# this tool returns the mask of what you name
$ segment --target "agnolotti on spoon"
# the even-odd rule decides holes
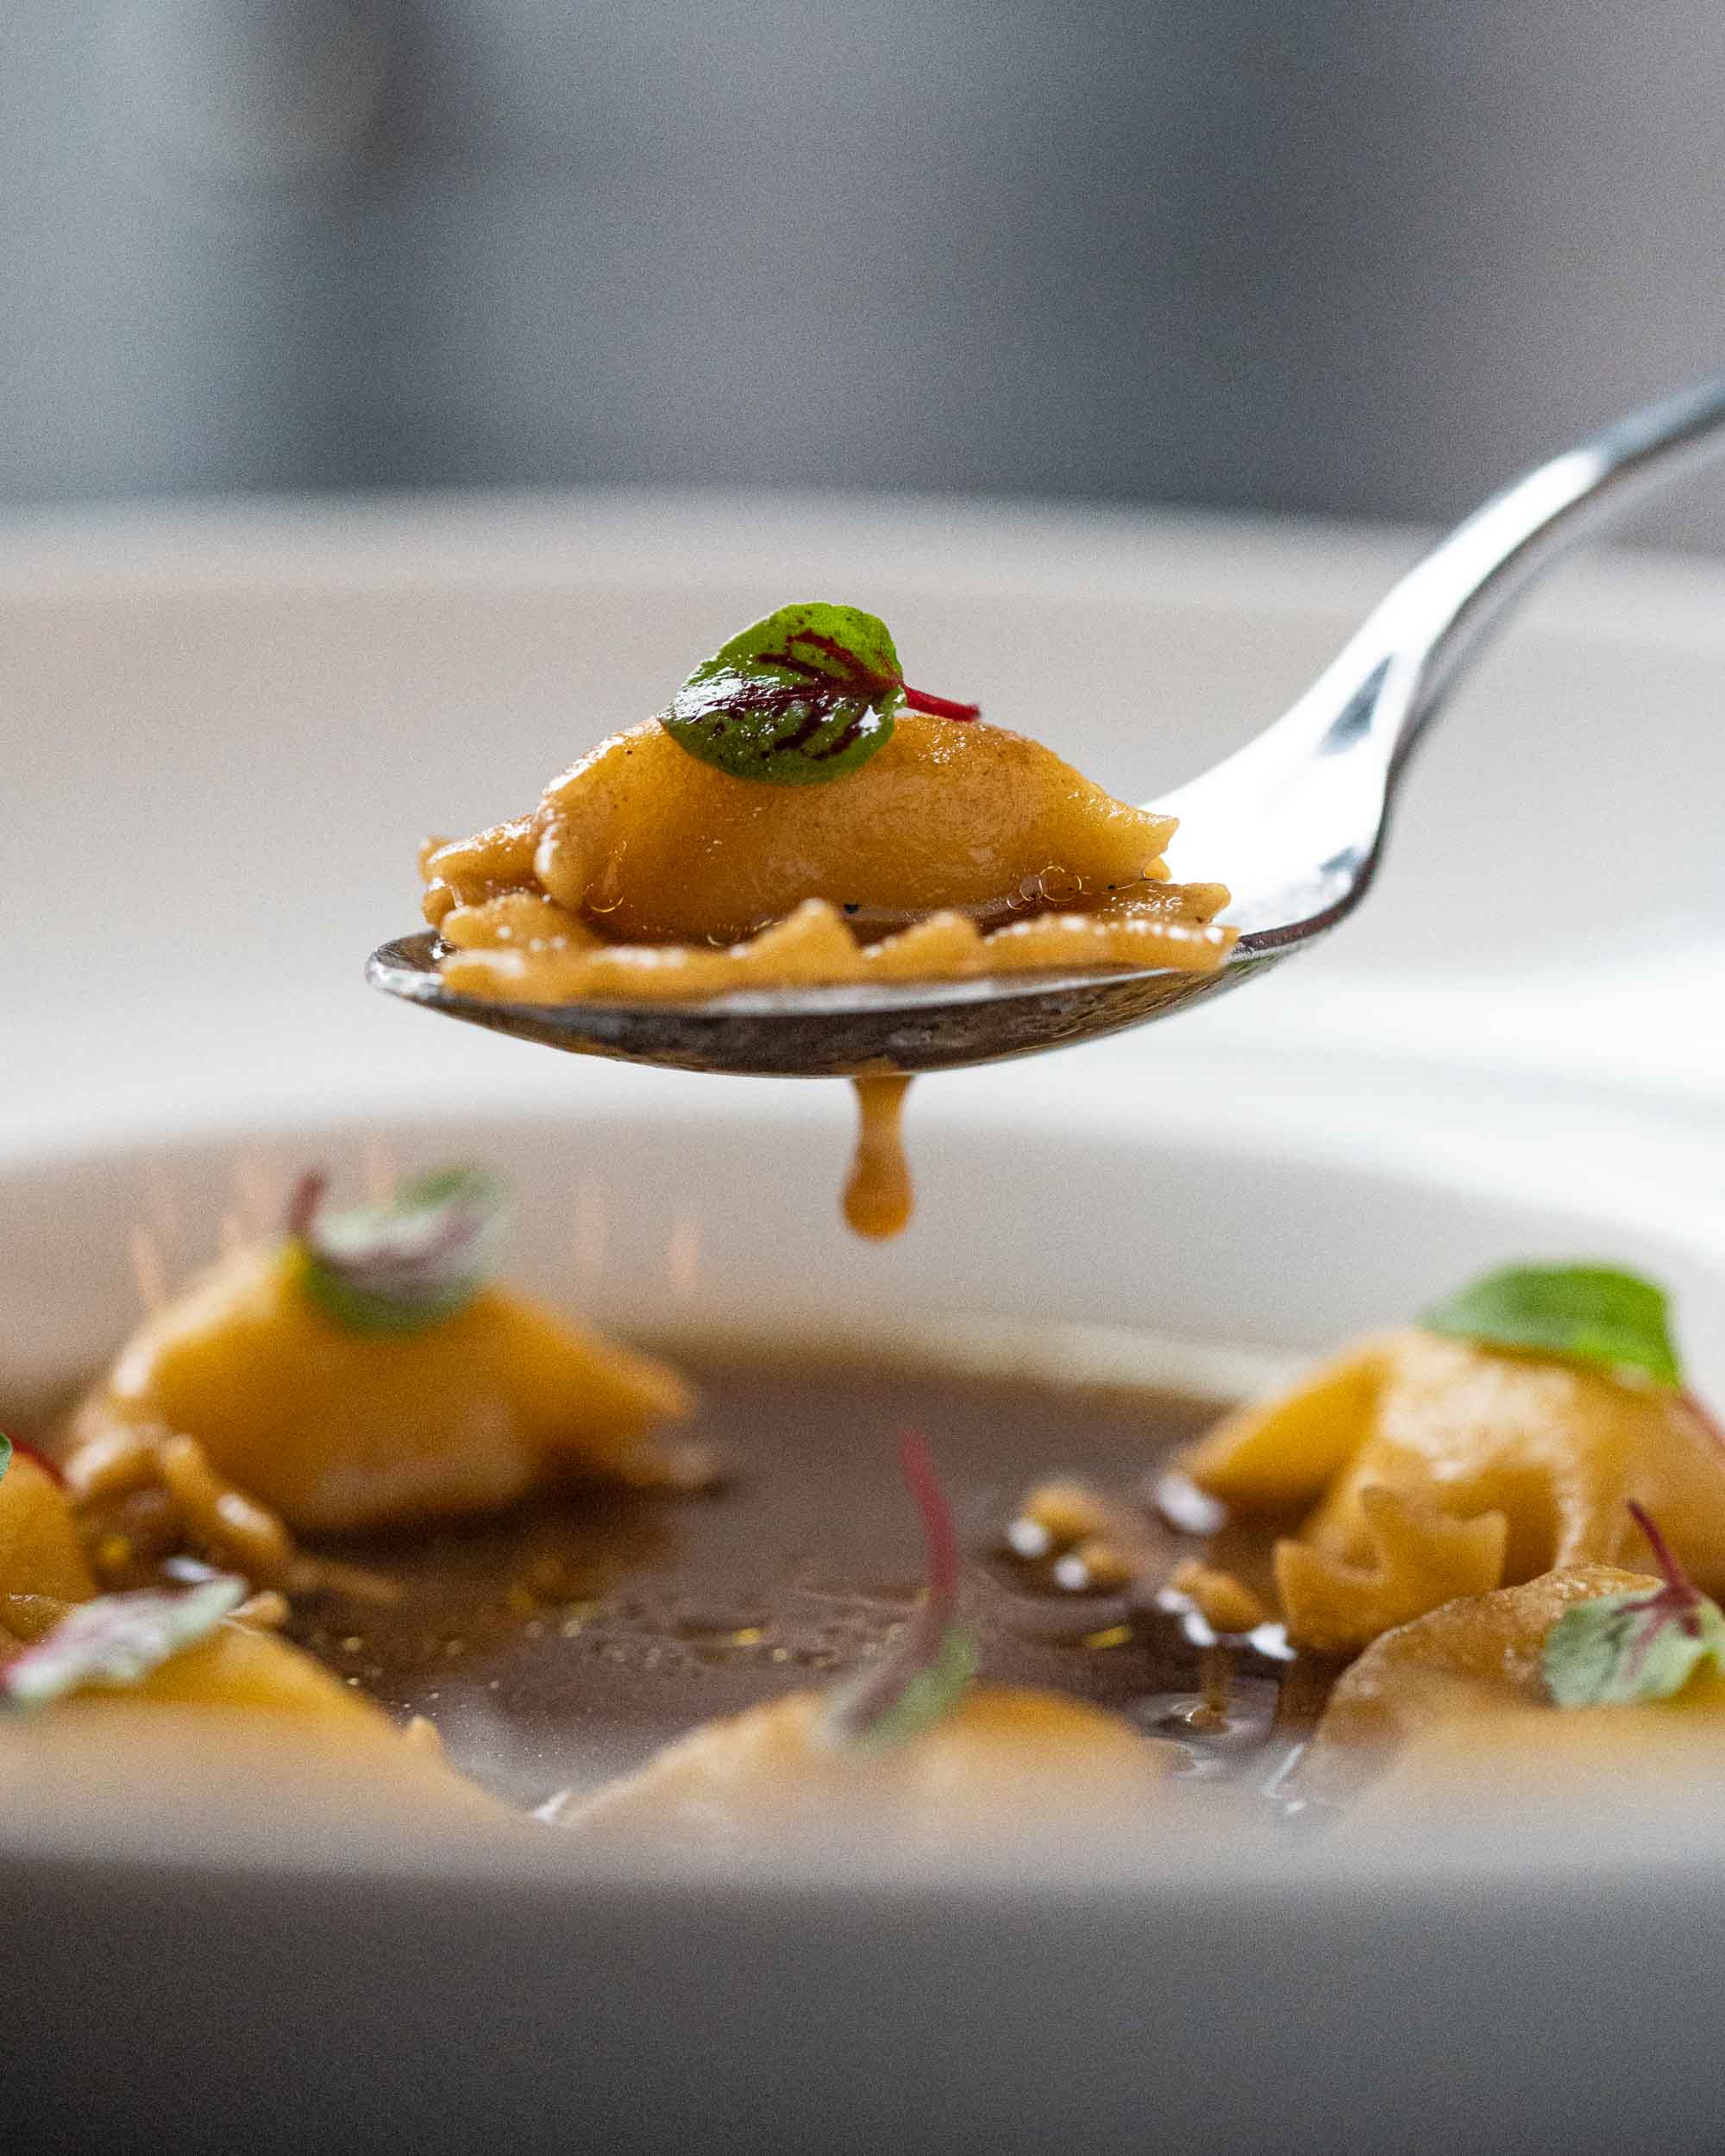
[[[712,1072],[800,1076],[914,1074],[1034,1053],[1140,1025],[1239,985],[1321,937],[1345,918],[1369,889],[1407,757],[1480,641],[1539,569],[1632,502],[1725,446],[1725,379],[1659,403],[1535,469],[1486,502],[1396,586],[1307,693],[1256,740],[1150,812],[1126,809],[1032,743],[975,722],[975,708],[907,690],[883,625],[847,607],[787,607],[732,640],[694,674],[665,718],[614,737],[552,785],[536,815],[428,853],[429,912],[442,929],[385,943],[367,965],[374,986],[444,1014],[567,1050]],[[831,888],[796,888],[762,866],[821,860]],[[1058,870],[1000,887],[1018,842],[1026,859]],[[692,842],[721,867],[689,875]],[[1231,887],[1173,881],[1187,869]],[[794,842],[773,845],[775,818]]]

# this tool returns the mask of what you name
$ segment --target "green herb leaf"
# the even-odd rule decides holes
[[[1611,1371],[1637,1370],[1665,1389],[1680,1389],[1683,1382],[1669,1327],[1667,1295],[1658,1285],[1625,1271],[1599,1266],[1507,1267],[1488,1274],[1421,1316],[1419,1323],[1429,1332],[1599,1366]]]
[[[428,1174],[403,1185],[392,1202],[331,1213],[322,1209],[323,1178],[303,1180],[290,1214],[289,1228],[298,1249],[300,1284],[326,1313],[352,1331],[373,1334],[411,1334],[440,1322],[462,1308],[491,1277],[507,1216],[507,1190],[497,1178],[471,1168],[456,1168]]]
[[[687,752],[736,777],[787,786],[825,782],[859,768],[892,737],[894,712],[904,704],[963,722],[978,717],[978,708],[907,689],[891,636],[879,617],[847,605],[812,601],[783,607],[732,637],[688,677],[662,724]]]
[[[51,1632],[0,1669],[0,1699],[16,1710],[47,1705],[86,1687],[123,1688],[135,1683],[180,1651],[207,1636],[245,1599],[248,1589],[244,1581],[223,1575],[188,1591],[169,1593],[154,1589],[104,1596],[77,1607]]]
[[[922,1514],[927,1551],[928,1586],[922,1601],[891,1649],[831,1694],[820,1725],[828,1741],[852,1750],[876,1750],[903,1742],[940,1720],[973,1682],[978,1667],[975,1642],[968,1630],[955,1622],[960,1577],[960,1554],[950,1514],[921,1437],[907,1432],[900,1438],[900,1470]]]
[[[3,1478],[11,1461],[13,1448],[10,1439],[3,1432],[0,1432],[0,1480]]]
[[[1725,1670],[1725,1614],[1709,1600],[1702,1597],[1688,1613],[1662,1605],[1662,1597],[1618,1594],[1578,1604],[1565,1611],[1548,1631],[1542,1651],[1542,1668],[1549,1694],[1559,1707],[1635,1703],[1667,1698],[1681,1689],[1705,1659]]]

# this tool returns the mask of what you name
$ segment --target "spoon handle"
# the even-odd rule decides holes
[[[1275,730],[1329,751],[1361,746],[1361,736],[1371,736],[1388,778],[1395,773],[1438,708],[1463,662],[1534,577],[1559,555],[1642,497],[1725,450],[1725,376],[1686,390],[1627,417],[1525,474],[1481,505],[1394,587]]]

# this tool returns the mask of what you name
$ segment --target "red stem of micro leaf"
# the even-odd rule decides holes
[[[908,1428],[900,1433],[899,1443],[900,1472],[906,1488],[920,1511],[925,1538],[927,1582],[924,1611],[934,1621],[936,1639],[945,1631],[956,1610],[960,1570],[960,1553],[952,1515],[920,1432]]]
[[[1652,1517],[1636,1501],[1628,1500],[1626,1507],[1649,1546],[1665,1581],[1665,1586],[1634,1607],[1647,1612],[1658,1620],[1668,1616],[1676,1617],[1690,1637],[1700,1636],[1699,1610],[1703,1597]],[[1644,1654],[1657,1627],[1657,1621],[1649,1627],[1641,1649]]]
[[[309,1238],[327,1191],[329,1177],[323,1170],[311,1170],[302,1175],[294,1187],[285,1214],[285,1231],[290,1238],[302,1241]]]
[[[981,717],[981,705],[958,702],[912,688],[901,677],[876,674],[837,639],[819,632],[802,630],[791,637],[790,643],[805,643],[821,651],[840,669],[834,693],[877,697],[894,686],[901,690],[910,708],[958,723],[971,723]],[[828,668],[800,657],[787,647],[785,650],[762,655],[765,659],[816,684],[836,680]]]
[[[920,1513],[925,1537],[927,1581],[925,1593],[888,1654],[883,1655],[856,1689],[843,1695],[836,1727],[847,1738],[861,1737],[899,1701],[911,1678],[933,1664],[957,1609],[962,1559],[952,1517],[921,1433],[909,1429],[900,1433],[899,1445],[901,1476]]]
[[[981,705],[957,702],[913,688],[901,682],[907,705],[916,711],[958,723],[970,723],[981,718]]]

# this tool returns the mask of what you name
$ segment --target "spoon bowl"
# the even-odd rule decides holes
[[[945,981],[741,991],[695,1002],[513,1004],[460,995],[442,983],[433,933],[386,943],[368,960],[367,979],[380,989],[452,1018],[568,1051],[720,1074],[817,1077],[950,1069],[1036,1054],[1154,1021],[1244,983],[1326,936],[1361,902],[1377,868],[1401,779],[1412,750],[1481,641],[1542,567],[1649,492],[1725,448],[1725,378],[1709,382],[1631,416],[1530,472],[1486,502],[1396,586],[1319,678],[1281,718],[1233,755],[1155,805],[1181,821],[1167,856],[1176,880],[1226,880],[1233,895],[1224,918],[1242,931],[1225,965],[1208,974],[1115,968]]]
[[[1118,968],[1051,975],[1019,974],[922,983],[862,984],[781,991],[742,991],[699,1002],[513,1004],[454,993],[437,970],[438,939],[430,931],[386,943],[367,961],[367,979],[384,991],[463,1021],[567,1051],[712,1073],[787,1077],[849,1076],[882,1068],[923,1073],[1026,1056],[1130,1028],[1239,984],[1287,952],[1239,944],[1227,964],[1213,974]]]

